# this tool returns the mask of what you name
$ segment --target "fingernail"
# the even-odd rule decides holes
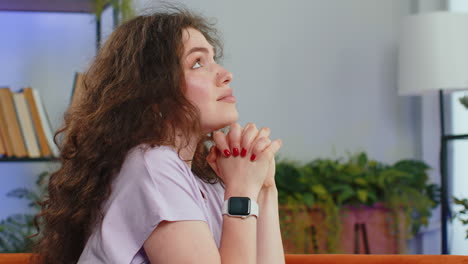
[[[245,157],[247,153],[247,150],[244,148],[242,148],[241,155],[241,157]]]
[[[237,148],[233,148],[233,156],[236,157],[239,155],[239,149]]]
[[[225,148],[224,153],[226,156],[227,157],[229,157],[231,154],[229,150],[227,148],[226,150]]]
[[[256,157],[255,153],[254,155],[253,153],[250,159],[252,161],[254,161]]]

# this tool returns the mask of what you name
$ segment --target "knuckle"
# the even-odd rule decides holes
[[[257,155],[260,151],[261,153],[260,149],[260,145],[257,141],[256,145],[255,143],[252,148],[253,152],[253,153],[257,153]]]
[[[261,147],[260,149],[257,145],[255,148],[255,151],[252,153],[256,153],[254,154],[259,155],[261,153],[262,153]]]
[[[213,138],[215,140],[219,140],[221,136],[220,133],[222,132],[217,132],[219,131],[215,132],[214,131]]]
[[[241,127],[239,123],[235,122],[237,123],[233,123],[231,126],[231,130],[233,128],[235,128],[237,129]]]
[[[248,129],[256,129],[256,125],[254,123],[250,122],[245,126],[246,131]]]
[[[265,151],[264,155],[267,160],[270,160],[274,158],[274,156],[272,152],[270,151]]]
[[[266,127],[263,127],[260,129],[266,133],[270,133],[270,128]]]

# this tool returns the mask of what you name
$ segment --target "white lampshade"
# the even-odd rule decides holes
[[[403,22],[402,35],[401,35],[399,51],[399,74],[398,93],[401,95],[419,95],[429,91],[455,89],[468,89],[468,14],[464,13],[444,12],[435,12],[408,16]]]

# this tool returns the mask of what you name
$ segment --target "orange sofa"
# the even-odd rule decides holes
[[[334,263],[345,264],[389,264],[393,263],[398,264],[468,264],[468,256],[442,255],[363,255],[341,254],[286,254],[286,264],[330,264]],[[26,264],[30,254],[26,253],[0,253],[0,264]]]

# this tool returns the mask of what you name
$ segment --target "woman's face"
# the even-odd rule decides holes
[[[220,98],[234,94],[229,85],[232,79],[232,74],[214,61],[214,53],[213,48],[204,37],[202,33],[195,29],[191,28],[187,28],[183,32],[184,53],[182,56],[182,65],[185,77],[186,91],[185,96],[201,111],[201,122],[203,127],[207,133],[223,128],[237,121],[238,117],[235,100],[233,97],[220,100]]]

